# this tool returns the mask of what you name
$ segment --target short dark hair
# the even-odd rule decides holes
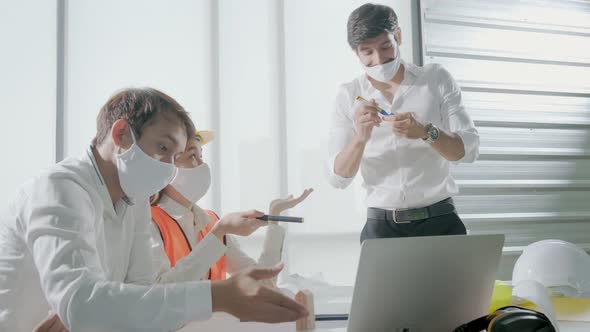
[[[184,126],[186,130],[187,138],[190,139],[195,136],[195,127],[189,115],[179,103],[171,97],[161,91],[151,88],[128,88],[115,93],[104,105],[101,109],[97,117],[97,124],[96,145],[103,143],[115,122],[120,119],[126,120],[136,136],[137,139],[141,138],[142,130],[153,122],[158,114],[165,115],[171,115],[177,118]]]
[[[362,43],[369,39],[376,37],[384,32],[393,33],[398,24],[398,19],[394,10],[388,6],[377,4],[367,3],[354,10],[349,16],[347,26],[347,37],[349,45],[352,49],[356,49]]]

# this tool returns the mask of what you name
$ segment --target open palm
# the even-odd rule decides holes
[[[304,190],[304,191],[299,197],[295,198],[291,194],[287,198],[281,199],[281,198],[273,200],[270,204],[269,211],[271,215],[278,215],[284,211],[288,209],[292,208],[296,206],[303,201],[313,192],[313,188],[309,188]]]

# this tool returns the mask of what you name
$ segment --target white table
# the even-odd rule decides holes
[[[559,322],[560,332],[586,332],[590,331],[590,323],[584,322]],[[320,324],[316,324],[316,329],[305,331],[308,332],[346,332],[346,326],[345,328],[346,321],[341,321],[342,327],[324,327],[328,324],[322,324],[324,322],[315,322]]]
[[[212,320],[205,322],[195,322],[180,330],[183,332],[201,332],[205,331],[228,332],[295,332],[295,323],[280,324],[276,325],[272,324],[250,323],[240,323],[236,320],[230,321],[217,321]],[[317,321],[315,329],[306,332],[346,332],[346,327],[347,321]],[[586,332],[590,331],[590,323],[586,322],[567,322],[563,321],[558,323],[560,324],[560,332]]]
[[[203,322],[196,322],[192,323],[179,331],[184,332],[200,332],[205,331],[228,332],[240,331],[241,332],[295,332],[295,323],[289,323],[281,324],[241,323],[235,318],[230,316],[223,317],[224,314],[215,314],[211,320]],[[352,287],[331,287],[331,288],[314,292],[315,308],[316,314],[337,314],[346,313],[349,311],[352,294]],[[337,320],[333,321],[316,321],[316,328],[306,332],[346,332],[347,320]],[[586,332],[590,331],[590,322],[572,322],[560,321],[560,332]]]

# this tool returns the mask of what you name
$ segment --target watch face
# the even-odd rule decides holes
[[[438,139],[439,135],[439,131],[437,127],[433,126],[431,126],[428,132],[431,139],[434,140]]]

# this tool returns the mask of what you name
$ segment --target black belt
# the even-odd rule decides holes
[[[370,207],[367,211],[367,218],[373,219],[392,221],[396,223],[409,223],[413,221],[421,220],[436,217],[453,213],[456,213],[455,207],[452,198],[448,198],[426,207],[411,209],[400,209],[393,211]]]

